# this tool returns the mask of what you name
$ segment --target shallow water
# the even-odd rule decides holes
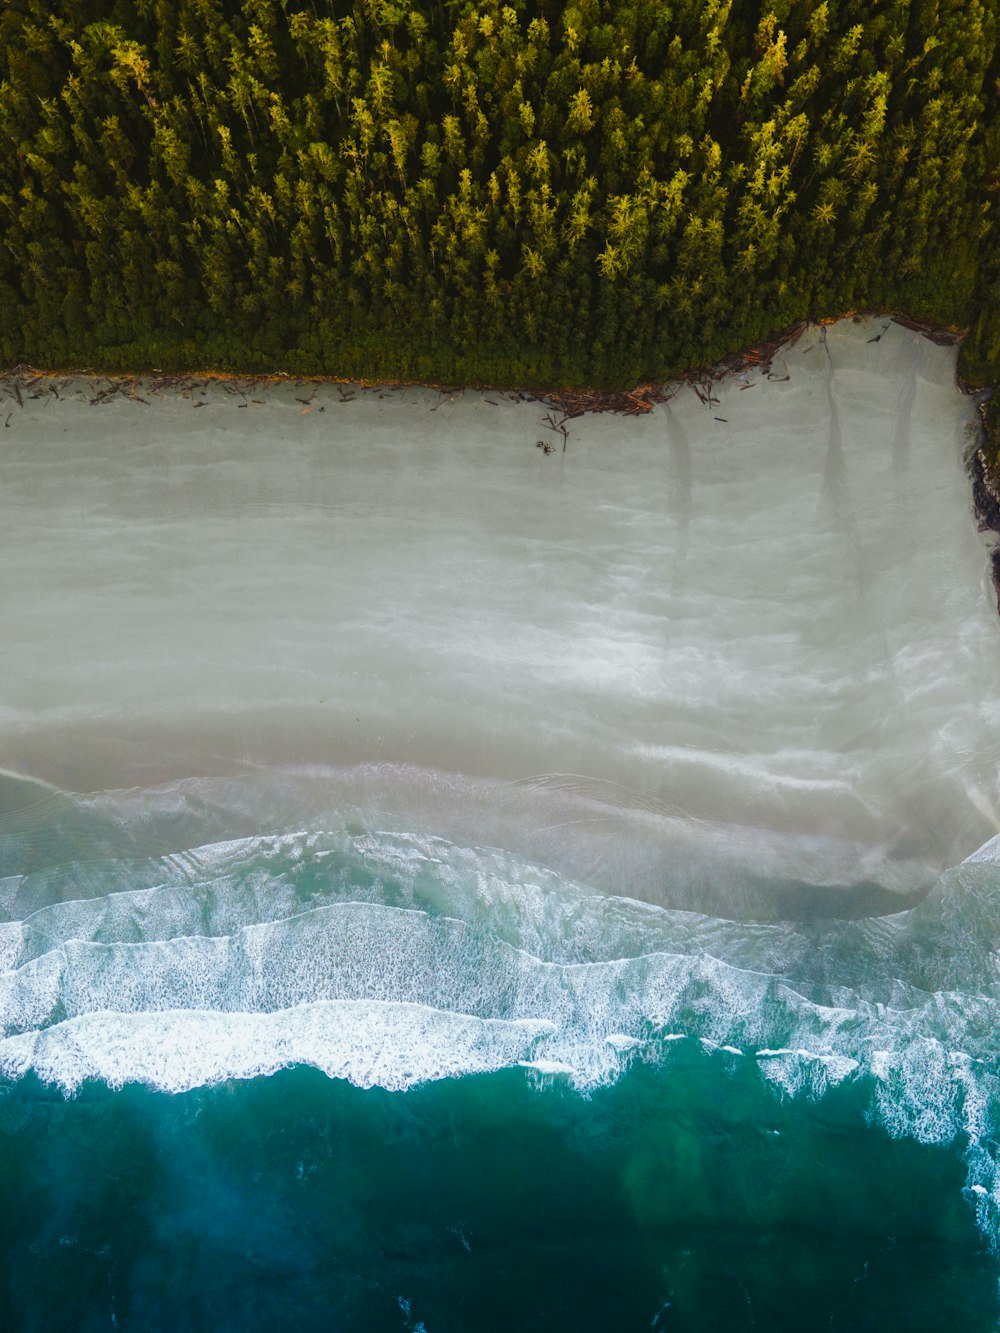
[[[412,1330],[531,1328],[987,1329],[996,1326],[1000,1184],[996,1161],[1000,820],[997,614],[963,465],[972,413],[953,385],[954,353],[880,321],[810,332],[762,374],[729,379],[707,406],[686,388],[648,418],[572,420],[566,453],[538,450],[544,409],[494,394],[361,393],[287,386],[250,397],[220,386],[90,404],[84,381],[29,400],[6,432],[0,510],[4,643],[0,698],[7,776],[0,778],[0,1314],[11,1328],[315,1327]]]

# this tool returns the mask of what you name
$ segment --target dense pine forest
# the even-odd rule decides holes
[[[996,0],[298,0],[3,0],[0,28],[0,362],[116,369],[220,368],[461,382],[608,386],[662,379],[756,341],[798,319],[876,308],[967,329],[961,371],[974,384],[1000,379],[1000,70]]]

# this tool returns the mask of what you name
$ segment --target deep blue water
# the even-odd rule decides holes
[[[495,848],[467,847],[354,812],[339,826],[199,842],[224,816],[199,783],[94,798],[52,795],[5,820],[0,1045],[0,1329],[266,1330],[289,1327],[419,1333],[507,1330],[987,1330],[997,1326],[996,1030],[1000,868],[993,845],[947,873],[921,905],[882,919],[736,922],[593,890]]]
[[[377,1330],[694,1329],[983,1330],[995,1327],[997,1269],[962,1195],[965,1170],[959,1151],[890,1138],[866,1121],[857,1088],[839,1089],[817,1106],[775,1098],[752,1069],[728,1069],[726,1059],[686,1042],[661,1068],[640,1068],[585,1098],[557,1085],[539,1086],[520,1069],[445,1081],[402,1092],[356,1088],[306,1068],[179,1095],[89,1085],[70,1101],[30,1080],[7,1092],[1,1103],[3,1327],[26,1330],[319,1328]]]

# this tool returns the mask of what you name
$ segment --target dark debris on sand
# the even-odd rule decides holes
[[[141,374],[103,375],[88,371],[42,371],[23,363],[0,373],[0,400],[13,399],[22,408],[26,400],[66,394],[96,406],[122,398],[148,405],[140,390],[155,395],[174,393],[191,399],[195,407],[204,405],[208,388],[216,388],[241,400],[237,406],[261,405],[263,400],[252,395],[282,384],[310,391],[310,398],[297,398],[308,410],[320,385],[330,385],[337,390],[340,402],[353,402],[359,390],[376,390],[381,396],[410,387],[437,388],[443,395],[461,392],[460,386],[420,385],[398,382],[343,381],[334,376],[299,378],[287,373],[246,377],[222,372],[193,373],[165,373],[154,370]],[[774,382],[789,379],[787,367],[776,370],[774,364],[779,350],[792,346],[815,321],[801,320],[766,340],[731,355],[712,366],[686,370],[676,380],[662,384],[645,383],[628,390],[504,390],[485,385],[471,386],[517,401],[542,403],[559,414],[563,422],[588,414],[607,413],[629,416],[642,415],[671,400],[685,383],[709,406],[717,402],[712,389],[724,378],[757,370]],[[954,345],[961,340],[960,331],[938,327],[897,313],[888,318],[940,345]],[[739,387],[752,388],[753,381]]]

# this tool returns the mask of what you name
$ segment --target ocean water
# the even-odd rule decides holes
[[[575,418],[550,454],[544,406],[495,394],[146,384],[124,394],[87,381],[38,381],[9,397],[0,496],[2,603],[0,834],[0,1327],[14,1329],[717,1330],[994,1330],[1000,1317],[997,1019],[1000,1015],[1000,622],[964,465],[974,413],[954,387],[954,353],[882,320],[807,331],[772,367],[721,381],[707,404],[687,386],[646,418]]]

